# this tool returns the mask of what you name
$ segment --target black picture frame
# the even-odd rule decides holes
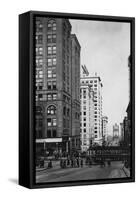
[[[30,11],[19,15],[19,185],[29,188],[40,188],[72,186],[88,185],[99,184],[124,183],[129,182],[135,182],[135,17],[119,17],[111,16],[93,15],[79,14],[67,13],[45,12],[34,11]],[[34,20],[36,16],[47,17],[67,18],[72,19],[78,19],[107,21],[116,22],[129,22],[131,25],[131,68],[130,72],[131,104],[131,114],[132,130],[131,140],[132,144],[131,153],[132,170],[131,177],[122,179],[124,178],[97,180],[75,181],[70,182],[48,183],[35,183],[35,145],[34,126],[34,122],[35,90],[34,81],[35,83],[35,67],[34,69],[35,61],[35,51],[34,44],[35,46],[34,27]]]

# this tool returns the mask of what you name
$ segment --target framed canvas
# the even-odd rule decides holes
[[[19,15],[19,184],[29,188],[38,188],[81,185],[131,182],[135,182],[135,19],[131,17],[122,17],[78,14],[60,13],[31,11]]]

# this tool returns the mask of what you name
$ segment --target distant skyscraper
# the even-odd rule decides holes
[[[103,116],[102,119],[102,135],[104,138],[105,140],[107,138],[108,132],[108,117],[107,116]]]
[[[94,140],[94,94],[91,88],[88,84],[84,84],[82,83],[80,87],[80,91],[81,107],[81,140],[81,150],[83,151],[87,151],[90,146],[93,142]]]
[[[95,140],[94,141],[100,145],[102,144],[102,88],[103,86],[100,77],[95,74],[95,76],[89,76],[89,75],[88,71],[86,67],[82,66],[81,71],[81,85],[84,84],[89,85],[94,93],[94,136]]]
[[[113,124],[113,137],[116,138],[114,137],[119,137],[119,125],[117,125],[116,122],[114,126]]]
[[[120,133],[121,141],[124,141],[124,124],[122,123],[120,123]]]

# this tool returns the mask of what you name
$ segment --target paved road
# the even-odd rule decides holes
[[[84,180],[89,180],[111,178],[125,178],[126,176],[126,175],[122,169],[123,165],[122,162],[112,162],[111,166],[102,167],[98,165],[90,167],[86,166],[85,166],[82,168],[70,168],[62,169],[59,167],[58,166],[52,169],[43,170],[43,171],[36,172],[36,181],[37,183],[44,182],[56,182],[65,181]]]

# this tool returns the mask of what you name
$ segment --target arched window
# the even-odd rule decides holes
[[[56,113],[56,107],[52,105],[48,107],[47,110],[47,114],[50,115],[55,115]]]
[[[47,26],[49,31],[56,31],[56,21],[52,19],[48,21],[48,25]]]

